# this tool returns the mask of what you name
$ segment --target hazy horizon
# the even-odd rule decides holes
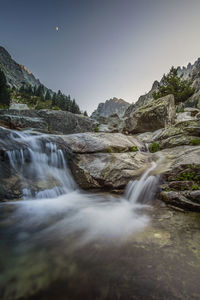
[[[171,66],[186,66],[189,62],[193,63],[200,55],[200,43],[198,39],[200,24],[199,14],[200,8],[200,2],[196,0],[189,1],[183,0],[164,1],[154,0],[106,0],[66,1],[60,0],[56,1],[27,1],[23,0],[15,1],[8,0],[1,4],[0,18],[1,30],[1,44],[11,55],[14,60],[24,65],[45,85],[55,91],[59,89],[66,94],[70,94],[77,102],[82,110],[86,110],[90,113],[95,109],[99,103],[114,97],[121,98],[131,103],[137,101],[139,96],[150,90],[154,80],[160,80],[163,74],[168,72]],[[56,26],[60,28],[56,32]]]

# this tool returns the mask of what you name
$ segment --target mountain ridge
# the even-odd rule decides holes
[[[129,103],[123,99],[115,97],[112,98],[103,102],[99,103],[97,108],[91,115],[91,117],[97,119],[100,117],[104,117],[106,118],[110,116],[111,115],[116,114],[120,117],[122,117],[125,111],[130,105],[130,103]]]

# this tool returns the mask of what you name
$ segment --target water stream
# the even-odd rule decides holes
[[[169,292],[165,298],[160,290],[158,294],[152,292],[148,289],[143,295],[144,288],[139,285],[145,277],[146,285],[153,273],[149,273],[147,266],[157,263],[157,259],[162,259],[163,253],[157,252],[154,246],[154,238],[159,245],[167,245],[169,238],[164,232],[164,240],[159,241],[158,236],[163,234],[163,229],[158,232],[151,229],[152,220],[150,203],[155,200],[155,194],[159,185],[159,177],[151,175],[157,164],[153,161],[140,179],[129,183],[123,196],[117,197],[107,194],[95,194],[87,193],[79,189],[74,181],[68,168],[63,150],[43,136],[26,133],[12,132],[12,139],[23,145],[20,149],[7,151],[8,158],[13,169],[20,175],[23,197],[20,201],[0,203],[0,299],[68,299],[72,300],[81,299],[159,299],[182,299],[173,297]],[[150,238],[151,250],[146,249],[145,242]],[[163,267],[167,268],[169,259]],[[33,178],[37,185],[33,184]],[[139,237],[144,235],[144,239]]]
[[[156,162],[152,162],[151,166],[140,179],[129,183],[126,193],[122,197],[118,197],[90,194],[81,191],[76,185],[68,168],[65,160],[63,151],[57,147],[55,143],[48,141],[44,142],[45,138],[41,139],[41,135],[31,135],[27,133],[12,132],[12,139],[26,145],[26,149],[20,149],[7,151],[10,163],[13,168],[20,176],[23,195],[23,201],[12,203],[17,207],[13,217],[17,219],[19,225],[24,218],[26,222],[22,221],[24,227],[35,227],[42,222],[50,220],[58,215],[62,215],[56,223],[47,230],[56,236],[81,231],[82,235],[81,240],[87,241],[99,237],[105,238],[118,237],[124,238],[135,231],[141,230],[148,224],[148,217],[140,211],[144,207],[143,203],[149,203],[153,198],[158,185],[158,181],[157,176],[149,175],[156,166]],[[34,180],[38,184],[37,187],[30,182]],[[50,181],[53,186],[52,188],[48,188]],[[45,234],[40,232],[37,236]],[[38,191],[38,185],[41,187]]]

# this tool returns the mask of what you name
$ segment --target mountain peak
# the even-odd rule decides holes
[[[131,104],[120,98],[114,97],[110,99],[105,101],[105,103],[100,103],[97,108],[92,114],[91,117],[94,118],[98,119],[100,117],[108,117],[116,113],[120,117],[122,117],[125,111],[130,105]]]

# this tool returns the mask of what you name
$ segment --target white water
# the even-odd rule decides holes
[[[65,238],[70,234],[81,234],[80,243],[84,243],[99,238],[111,240],[114,238],[125,238],[134,232],[140,231],[148,224],[149,218],[143,213],[141,213],[141,209],[145,207],[142,203],[146,203],[151,200],[158,185],[158,179],[154,176],[150,175],[151,171],[157,166],[154,162],[140,179],[129,183],[125,195],[121,197],[117,197],[85,193],[79,190],[73,180],[70,171],[68,170],[62,150],[57,147],[55,143],[50,142],[42,143],[41,136],[35,136],[24,133],[13,132],[12,138],[27,145],[26,149],[7,151],[11,166],[20,174],[24,200],[16,202],[12,202],[16,207],[12,217],[18,225],[18,231],[16,238],[20,240],[26,239],[30,228],[37,233],[37,239],[61,239]],[[32,180],[41,181],[44,187],[49,185],[49,181],[53,181],[55,187],[36,190],[30,186]],[[32,235],[30,240],[34,240],[34,235]]]
[[[43,145],[41,141],[41,136],[18,132],[15,131],[12,135],[13,141],[17,141],[25,144],[28,146],[24,149],[14,150],[7,151],[11,166],[16,170],[19,175],[21,179],[22,191],[24,199],[35,198],[39,199],[44,198],[51,198],[56,197],[62,194],[65,194],[75,189],[76,186],[67,168],[63,152],[61,149],[58,149],[56,144],[51,142],[47,142]],[[39,191],[37,187],[31,187],[33,179],[38,185],[42,185],[43,189]]]

